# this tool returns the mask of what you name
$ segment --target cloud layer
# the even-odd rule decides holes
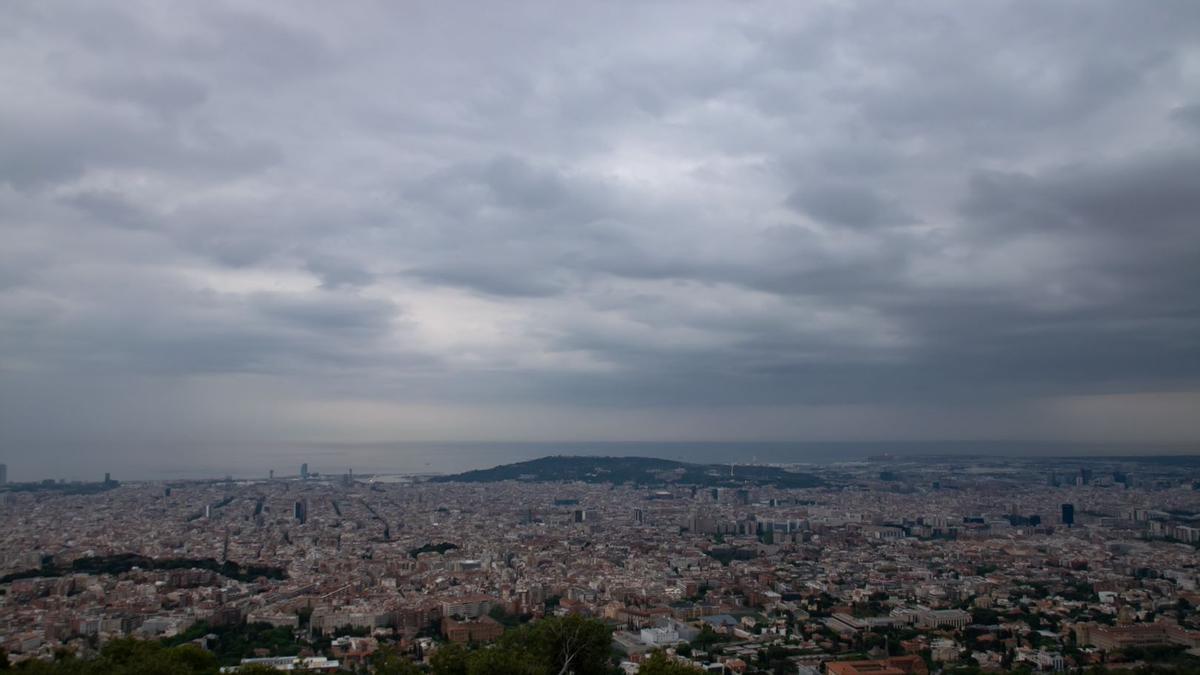
[[[135,437],[160,444],[200,438],[1088,438],[1200,439],[1200,426],[1179,402],[1200,400],[1200,4],[1181,0],[1150,3],[647,3],[361,3],[203,3],[188,7],[135,2],[5,4],[0,15],[0,437],[8,457],[74,439],[114,448]]]

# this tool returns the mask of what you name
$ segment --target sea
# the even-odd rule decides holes
[[[132,480],[224,478],[248,479],[265,477],[273,470],[276,477],[297,476],[303,463],[310,472],[329,475],[358,474],[421,475],[454,473],[556,455],[589,456],[641,456],[700,463],[775,464],[825,465],[848,462],[861,462],[873,457],[889,456],[900,459],[924,456],[987,457],[1098,457],[1200,454],[1200,448],[1193,444],[1132,443],[1081,443],[1026,441],[714,442],[568,442],[424,442],[216,444],[184,449],[162,448],[154,461],[143,460],[114,477]]]

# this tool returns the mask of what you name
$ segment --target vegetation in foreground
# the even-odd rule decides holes
[[[611,630],[600,621],[576,617],[550,618],[509,630],[494,645],[465,647],[452,644],[443,645],[432,657],[429,669],[414,663],[408,656],[385,649],[376,655],[371,667],[372,672],[388,675],[429,672],[439,675],[548,675],[571,673],[575,675],[609,675],[614,672]],[[218,655],[191,644],[172,645],[168,642],[128,639],[109,641],[94,658],[81,659],[65,654],[53,661],[30,660],[11,667],[6,657],[0,657],[0,670],[37,675],[217,675],[221,664]],[[228,639],[228,656],[248,648],[248,642]],[[238,670],[249,674],[280,672],[269,668],[251,667]]]
[[[577,617],[549,618],[510,629],[493,645],[442,644],[425,665],[414,662],[410,656],[385,645],[367,666],[355,671],[382,675],[613,675],[618,673],[610,628],[601,621]],[[232,627],[219,636],[212,652],[191,643],[178,644],[180,639],[159,641],[128,638],[108,642],[95,657],[81,659],[64,653],[52,661],[30,660],[13,666],[0,649],[0,671],[36,675],[218,675],[221,665],[234,663],[265,640],[272,643],[275,653],[302,648],[286,630],[252,631],[242,636]],[[1113,664],[1076,671],[1082,673],[1136,673],[1142,675],[1200,673],[1193,660],[1157,662],[1152,665],[1132,664]],[[638,675],[698,675],[703,670],[679,663],[660,651],[649,655],[643,662]],[[751,673],[793,672],[794,666],[782,659],[751,666]],[[984,671],[961,663],[943,671],[957,675],[978,675]],[[252,675],[279,673],[268,666],[247,666],[237,672]],[[1002,672],[1031,673],[1025,668]]]

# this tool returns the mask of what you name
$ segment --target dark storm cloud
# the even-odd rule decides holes
[[[920,403],[906,427],[936,437],[961,405],[1034,409],[1050,398],[1200,391],[1200,226],[1200,139],[1196,99],[1200,5],[1194,2],[930,3],[878,5],[484,5],[466,14],[439,5],[339,6],[267,2],[245,12],[217,2],[185,8],[133,3],[4,5],[0,29],[0,396],[49,402],[72,381],[88,392],[136,379],[138,393],[110,407],[131,419],[146,400],[181,429],[220,425],[236,402],[279,395],[271,428],[281,433],[321,404],[362,413],[378,406],[442,411],[439,435],[490,428],[510,404],[527,405],[553,435],[561,408],[675,410],[739,429],[751,424],[750,407],[785,407],[763,435],[805,435],[786,406],[866,405],[893,421]],[[0,416],[0,428],[27,439],[67,417],[97,424],[82,395]],[[188,413],[168,414],[152,392],[197,383]],[[978,436],[1020,434],[1023,418],[977,430]],[[1077,428],[1040,420],[1042,433],[1076,435]],[[380,435],[399,433],[382,413],[370,422]],[[651,428],[612,424],[612,436],[631,437]],[[887,433],[868,420],[845,433]]]

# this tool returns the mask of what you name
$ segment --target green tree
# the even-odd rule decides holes
[[[611,630],[601,622],[576,616],[549,618],[538,622],[525,631],[514,631],[507,634],[526,633],[530,650],[538,661],[546,666],[549,673],[561,675],[572,673],[576,675],[606,675],[610,672]]]
[[[270,666],[263,664],[253,664],[245,666],[240,666],[237,671],[238,675],[277,675],[280,671]]]
[[[718,633],[709,624],[703,625],[699,634],[691,642],[691,646],[696,649],[703,651],[710,651],[713,646],[721,642],[725,642],[730,639]]]
[[[371,657],[371,671],[377,675],[415,675],[421,672],[412,660],[392,648],[382,648]]]
[[[637,675],[696,675],[703,674],[703,670],[671,660],[662,650],[653,653],[641,663]]]
[[[471,653],[467,660],[467,675],[545,675],[546,671],[545,664],[539,663],[529,652],[507,648],[494,646],[477,650]]]
[[[28,675],[215,675],[218,671],[217,661],[214,656],[193,645],[167,647],[156,641],[143,641],[131,639],[114,640],[106,645],[98,657],[90,659],[79,659],[72,655],[63,655],[52,662],[33,660],[24,662],[12,670]]]
[[[430,658],[430,664],[435,675],[467,675],[468,670],[467,661],[468,653],[461,645],[454,643],[448,643],[438,648]]]

